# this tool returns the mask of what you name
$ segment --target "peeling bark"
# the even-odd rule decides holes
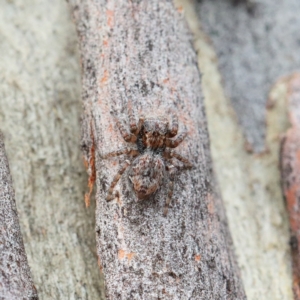
[[[299,44],[300,34],[299,27],[300,1],[296,0],[275,1],[271,0],[198,0],[198,12],[204,29],[211,39],[216,50],[220,69],[226,94],[231,100],[243,129],[248,143],[248,151],[261,152],[265,149],[265,110],[269,90],[277,79],[300,68]]]
[[[198,60],[200,69],[203,74],[202,83],[204,97],[215,173],[218,181],[228,217],[230,230],[232,235],[245,289],[246,295],[249,300],[292,300],[292,281],[290,261],[288,218],[284,204],[280,183],[279,161],[280,137],[287,129],[287,122],[285,112],[286,87],[281,81],[273,85],[272,90],[268,96],[270,103],[266,116],[267,131],[265,144],[268,151],[260,154],[250,153],[245,148],[245,141],[235,113],[223,87],[224,81],[218,67],[218,57],[209,38],[202,32],[194,5],[185,5],[184,8],[186,17],[195,37],[195,48],[198,54]]]
[[[283,191],[289,216],[291,237],[290,241],[293,264],[293,283],[294,299],[299,300],[300,298],[300,73],[296,73],[288,78],[287,83],[288,90],[287,101],[288,113],[291,127],[287,132],[282,142],[281,155],[281,174]]]
[[[82,146],[90,177],[89,188],[96,182],[96,225],[98,253],[105,276],[107,297],[113,299],[246,299],[231,248],[231,241],[221,200],[217,194],[210,155],[207,127],[203,105],[200,77],[195,54],[191,44],[191,36],[184,22],[181,8],[176,10],[172,1],[83,1],[69,0],[75,19],[80,39],[83,79],[83,101],[84,105]],[[118,198],[110,203],[105,201],[108,188],[123,159],[101,159],[102,154],[130,145],[124,142],[116,125],[116,120],[127,121],[129,101],[137,115],[168,116],[174,112],[179,118],[179,133],[187,128],[188,134],[186,140],[176,149],[194,162],[194,169],[176,174],[172,203],[167,216],[163,217],[163,209],[167,195],[168,174],[163,185],[156,195],[150,199],[137,203],[126,171],[116,187]],[[85,199],[89,202],[89,194]]]
[[[0,298],[13,300],[16,299],[38,299],[37,292],[32,279],[30,269],[28,264],[19,223],[13,187],[8,162],[5,151],[3,137],[2,133],[0,131]]]

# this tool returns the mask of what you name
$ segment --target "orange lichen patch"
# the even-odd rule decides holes
[[[115,132],[113,124],[109,124],[108,129],[108,130],[110,133],[114,133]]]
[[[213,214],[215,210],[214,203],[214,199],[212,195],[210,194],[207,195],[208,203],[208,212],[211,214]]]
[[[132,252],[126,253],[126,251],[124,250],[119,250],[118,252],[118,256],[119,260],[121,260],[125,258],[129,259],[127,260],[130,261],[131,261],[136,254]]]
[[[113,26],[114,20],[114,11],[110,10],[108,10],[106,11],[107,21],[107,25],[111,28]]]
[[[163,80],[163,83],[166,84],[169,82],[169,78],[167,78]]]
[[[95,145],[94,138],[92,130],[91,129],[92,143],[92,147],[91,147],[89,155],[88,168],[87,168],[89,172],[88,186],[89,190],[85,195],[85,203],[86,207],[89,207],[90,203],[90,199],[93,189],[94,184],[96,180],[96,176],[95,157]]]
[[[182,7],[181,5],[177,7],[177,11],[180,13],[182,13],[184,11],[183,6]]]
[[[126,256],[129,261],[133,259],[132,258],[137,254],[133,253],[127,253]]]
[[[119,260],[120,260],[124,259],[125,255],[125,251],[123,250],[119,250],[118,252],[118,256]]]
[[[197,256],[196,254],[194,258],[196,262],[199,262],[201,259],[201,255],[198,254]]]
[[[101,85],[103,85],[107,83],[108,79],[108,71],[106,70],[104,70],[104,73],[100,81]]]
[[[103,46],[108,46],[108,41],[109,40],[105,39],[103,41]]]

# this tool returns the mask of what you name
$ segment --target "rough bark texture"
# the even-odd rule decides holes
[[[99,299],[101,295],[99,284],[100,278],[95,256],[93,206],[88,210],[84,209],[83,196],[86,189],[86,177],[82,166],[78,145],[78,119],[80,103],[80,88],[78,59],[76,55],[76,35],[65,1],[23,0],[6,1],[0,0],[0,82],[0,123],[6,137],[6,146],[16,193],[16,201],[28,259],[40,299]],[[222,80],[218,71],[218,59],[205,35],[200,32],[195,8],[192,4],[190,9],[185,11],[187,20],[194,16],[192,27],[196,38],[196,45],[203,78],[202,82],[215,169],[219,181],[248,299],[253,300],[293,300],[290,263],[288,222],[279,185],[278,156],[280,136],[288,126],[285,110],[286,86],[281,82],[275,85],[270,96],[273,100],[267,113],[267,147],[270,151],[260,157],[246,153],[243,138],[230,104],[226,99],[222,87],[222,82],[234,79],[231,72],[224,74]],[[299,18],[298,1],[294,6],[290,0],[273,2],[263,15],[270,19],[272,29],[263,41],[266,48],[275,44],[271,53],[259,61],[256,53],[262,53],[261,47],[247,45],[254,51],[249,53],[250,65],[257,67],[271,61],[265,68],[267,75],[274,66],[282,65],[282,70],[287,71],[287,65],[298,65],[293,53],[299,49],[296,44],[299,31]],[[245,44],[240,42],[243,37],[249,38],[249,30],[263,28],[259,20],[246,13],[247,7],[241,0],[238,6],[231,5],[231,1],[203,1],[207,8],[202,21],[216,17],[210,28],[213,39],[222,38],[228,57],[224,56],[222,61],[234,64],[240,60],[237,51]],[[236,110],[239,119],[248,117],[245,113],[246,106],[252,117],[252,110],[263,119],[267,91],[262,101],[258,105],[255,99],[236,98],[242,108]],[[263,137],[263,121],[247,124],[248,134]],[[251,21],[252,25],[242,26],[243,21],[235,21],[242,14],[247,22]],[[239,31],[239,39],[223,37],[228,34],[233,35]],[[118,129],[114,128],[118,141],[122,141]],[[234,22],[239,26],[226,26],[227,22]],[[231,44],[234,56],[226,50]],[[286,56],[278,57],[277,52],[284,51]],[[255,73],[240,73],[247,77]],[[213,26],[218,26],[218,32],[213,30]],[[240,83],[240,78],[233,83]],[[181,0],[183,4],[190,1]],[[237,64],[243,68],[244,63]],[[257,41],[253,34],[253,42]],[[252,85],[251,91],[256,92]]]
[[[80,139],[80,75],[79,58],[77,54],[76,33],[67,5],[64,1],[28,0],[4,1],[0,0],[0,107],[0,124],[5,136],[6,148],[13,178],[20,223],[28,260],[40,299],[101,299],[101,279],[97,262],[94,227],[94,209],[85,210],[83,199],[86,188],[86,173],[83,166],[79,147]]]
[[[96,225],[98,252],[105,275],[107,295],[108,299],[245,299],[244,293],[232,255],[229,236],[221,202],[216,194],[209,149],[209,144],[201,89],[200,76],[197,66],[196,57],[191,44],[191,36],[185,24],[181,8],[176,10],[172,1],[70,1],[79,33],[82,57],[84,114],[83,119],[83,147],[86,160],[89,166],[90,182],[92,185],[96,171],[96,200],[97,204],[96,217]],[[105,199],[108,187],[119,166],[118,159],[100,159],[102,154],[126,146],[116,125],[115,119],[127,120],[129,100],[137,114],[157,116],[162,115],[167,116],[174,111],[179,117],[179,130],[188,129],[188,138],[176,149],[194,162],[194,170],[182,172],[176,177],[172,205],[166,218],[162,216],[167,194],[168,175],[166,181],[154,198],[136,204],[126,171],[116,188],[119,193],[118,199],[108,203]]]
[[[180,1],[184,7],[186,17],[193,31],[195,39],[195,47],[198,53],[198,62],[203,75],[202,84],[211,141],[211,147],[215,170],[228,216],[230,229],[232,234],[247,297],[252,300],[293,300],[292,285],[291,260],[289,243],[288,218],[285,208],[280,185],[279,158],[280,140],[288,125],[287,117],[285,112],[287,92],[286,79],[277,81],[268,95],[266,121],[267,127],[265,144],[268,151],[258,155],[249,152],[245,146],[245,142],[235,114],[230,103],[230,99],[226,99],[223,87],[224,80],[221,76],[218,67],[218,58],[211,42],[201,29],[196,11],[191,1]]]
[[[287,208],[289,215],[291,238],[290,242],[293,261],[293,283],[294,299],[299,300],[300,298],[300,117],[300,73],[296,73],[287,79],[288,94],[287,97],[287,105],[289,113],[289,119],[292,127],[287,132],[282,142],[281,157],[281,171],[283,191],[285,197]]]
[[[11,299],[11,300],[24,298],[29,299],[38,299],[37,292],[32,280],[30,269],[28,264],[20,228],[12,183],[8,162],[5,151],[3,137],[2,133],[0,131],[0,272],[0,299]]]
[[[227,96],[231,99],[249,144],[249,150],[262,151],[264,147],[265,126],[265,110],[268,93],[273,83],[277,78],[300,68],[299,44],[300,38],[300,0],[286,0],[282,1],[262,0],[201,0],[198,7],[200,17],[204,29],[212,40],[216,50]]]

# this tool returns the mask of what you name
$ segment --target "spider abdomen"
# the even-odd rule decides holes
[[[129,171],[129,178],[132,184],[134,192],[136,193],[138,199],[142,200],[148,197],[156,192],[161,185],[164,176],[165,166],[163,161],[161,157],[151,152],[142,155],[136,158],[133,162],[131,167]]]

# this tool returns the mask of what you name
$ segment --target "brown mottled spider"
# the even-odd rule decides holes
[[[131,166],[129,170],[129,178],[139,201],[144,199],[155,193],[161,185],[165,174],[165,170],[169,172],[168,194],[164,210],[166,216],[173,192],[174,180],[176,172],[180,169],[192,168],[192,165],[188,159],[182,156],[170,148],[175,148],[183,141],[187,134],[186,132],[179,134],[176,138],[171,139],[177,135],[178,129],[178,119],[176,115],[172,115],[171,127],[166,117],[140,117],[137,124],[131,109],[129,111],[129,121],[130,133],[118,119],[116,122],[122,136],[126,142],[136,143],[137,149],[127,147],[108,153],[102,157],[106,158],[124,155],[131,157],[133,161],[126,160],[120,167],[109,187],[106,200],[110,201],[114,199],[115,195],[113,191],[120,178],[127,168]],[[172,164],[172,158],[179,160],[182,164],[181,168]]]

